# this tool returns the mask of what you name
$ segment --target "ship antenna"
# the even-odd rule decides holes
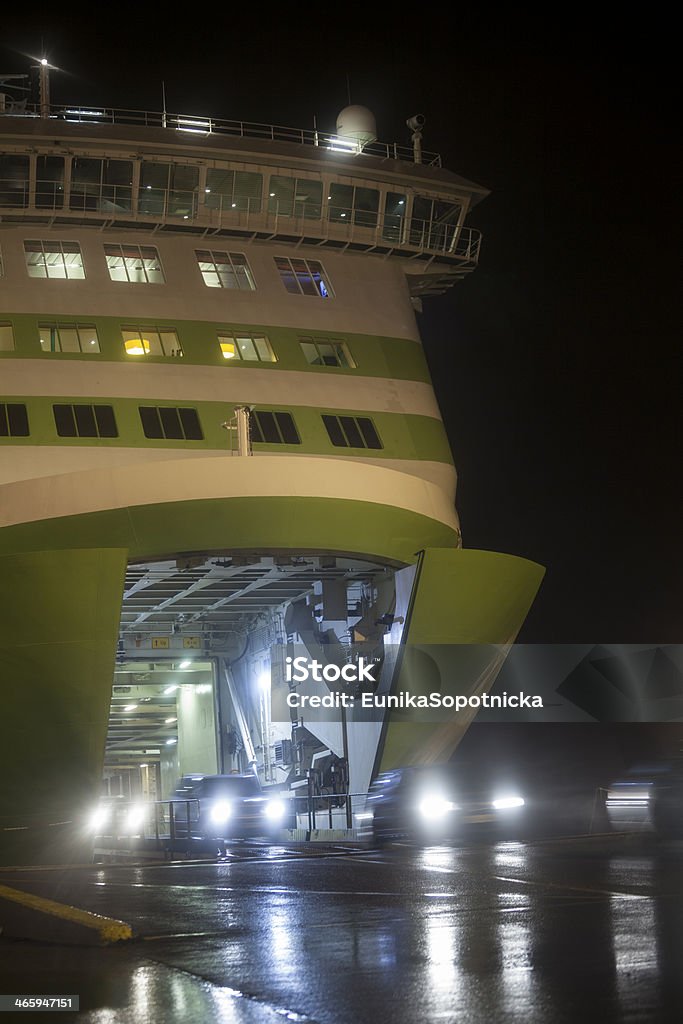
[[[162,127],[166,128],[167,123],[166,100],[165,86],[165,82],[166,81],[162,80]]]

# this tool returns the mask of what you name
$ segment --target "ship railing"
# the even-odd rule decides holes
[[[25,180],[0,180],[0,209],[22,210],[28,213],[47,211],[107,221],[169,226],[185,223],[203,229],[207,235],[234,232],[261,237],[304,237],[313,244],[321,244],[330,239],[363,249],[398,250],[453,256],[467,266],[477,265],[482,234],[476,229],[440,220],[428,220],[352,207],[343,207],[329,203],[289,202],[258,196],[205,194],[196,190],[168,189],[144,186],[135,191],[130,185],[72,184],[67,195],[62,181],[38,180],[32,195]]]
[[[321,132],[314,128],[306,129],[219,118],[103,107],[83,107],[75,105],[50,105],[48,119],[58,119],[69,123],[123,125],[147,128],[162,128],[175,131],[182,135],[198,137],[220,135],[321,147],[331,151],[353,155],[363,154],[386,159],[415,162],[413,147],[376,141],[363,145],[333,134]],[[27,104],[20,112],[0,111],[0,116],[41,118],[41,107],[36,104]],[[421,150],[421,162],[431,167],[442,167],[440,154]]]

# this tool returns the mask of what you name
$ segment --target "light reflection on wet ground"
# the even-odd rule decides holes
[[[248,859],[189,865],[109,866],[69,872],[2,873],[2,882],[135,922],[143,940],[123,948],[76,951],[13,943],[0,943],[2,991],[80,991],[83,1009],[75,1020],[91,1024],[202,1020],[247,1024],[287,1020],[323,1024],[467,1022],[553,1024],[672,1021],[681,1019],[680,951],[683,947],[683,845],[615,839],[417,849],[398,845],[379,852],[337,851],[330,858],[281,857],[273,851]]]

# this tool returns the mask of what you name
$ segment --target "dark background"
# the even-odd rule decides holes
[[[4,14],[0,71],[23,71],[43,51],[62,71],[52,73],[52,101],[160,110],[162,78],[169,111],[307,127],[333,131],[336,114],[347,102],[347,74],[353,102],[368,105],[377,115],[379,139],[409,144],[405,117],[420,112],[426,115],[425,148],[442,152],[445,166],[493,190],[468,221],[485,232],[480,268],[446,295],[426,301],[420,327],[460,477],[458,500],[466,545],[520,554],[548,566],[546,580],[519,639],[529,642],[675,642],[680,640],[681,574],[680,363],[674,337],[679,205],[674,73],[679,61],[643,37],[580,35],[532,42],[518,30],[472,28],[433,12],[409,24],[399,12],[370,16],[361,9],[254,9],[250,16],[188,9],[182,17],[125,5],[24,18]]]

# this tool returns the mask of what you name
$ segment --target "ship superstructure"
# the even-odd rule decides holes
[[[371,114],[348,107],[333,134],[198,117],[44,104],[0,111],[0,570],[2,574],[1,680],[5,692],[2,825],[25,827],[67,811],[97,787],[109,718],[161,672],[151,703],[163,714],[165,689],[188,650],[210,676],[205,709],[211,742],[201,750],[186,728],[173,752],[144,720],[147,747],[113,739],[112,768],[160,765],[156,793],[182,771],[259,767],[264,782],[282,784],[305,771],[305,741],[286,749],[293,730],[264,726],[262,696],[249,700],[250,675],[263,670],[270,642],[346,643],[351,636],[405,643],[412,621],[417,641],[510,643],[541,580],[539,567],[509,556],[463,550],[454,502],[456,474],[419,337],[414,310],[476,268],[481,237],[464,219],[486,190],[442,168],[439,157],[414,147],[377,143]],[[391,726],[345,738],[315,720],[292,723],[311,744],[351,763],[351,789],[363,789],[391,745]],[[429,757],[446,756],[453,742],[441,736]],[[416,759],[418,753],[402,740],[392,756]]]

